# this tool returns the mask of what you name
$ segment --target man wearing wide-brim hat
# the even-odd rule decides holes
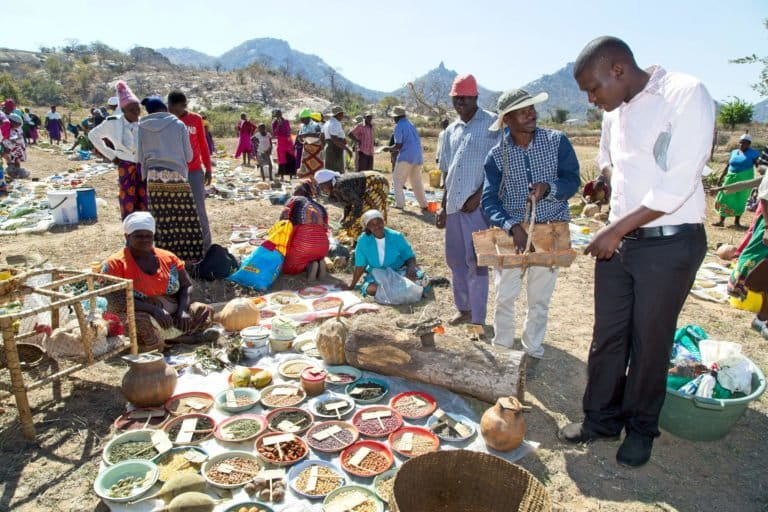
[[[407,118],[405,107],[397,106],[392,109],[391,116],[395,124],[393,139],[394,144],[390,146],[389,150],[397,153],[393,171],[393,182],[396,207],[400,209],[405,209],[405,198],[403,190],[406,181],[410,182],[412,190],[421,209],[426,211],[427,205],[421,174],[423,162],[423,152],[420,137],[416,128]]]
[[[496,132],[504,127],[509,131],[487,156],[485,166],[486,177],[482,197],[482,206],[491,224],[503,229],[513,238],[517,252],[522,253],[526,248],[529,217],[527,210],[530,204],[535,204],[535,223],[545,223],[570,220],[568,199],[575,194],[580,184],[579,166],[574,149],[563,132],[537,127],[537,114],[535,105],[548,99],[547,93],[540,93],[534,96],[521,88],[504,92],[497,101],[498,119],[489,129]],[[533,369],[544,354],[543,344],[547,325],[549,304],[555,285],[558,272],[556,268],[531,266],[526,270],[528,308],[522,336],[523,348],[532,359],[529,364]],[[512,348],[515,334],[515,302],[522,289],[523,271],[519,268],[497,269],[495,271],[496,296],[495,333],[494,344]]]
[[[323,127],[323,133],[325,141],[325,168],[341,173],[344,173],[344,151],[347,151],[352,157],[352,152],[346,142],[345,133],[341,123],[345,114],[344,110],[341,106],[337,105],[332,107],[331,112],[331,116]]]

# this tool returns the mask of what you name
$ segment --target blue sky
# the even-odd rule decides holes
[[[444,61],[447,68],[473,73],[483,85],[496,91],[519,86],[572,62],[587,40],[609,33],[627,40],[641,65],[660,64],[670,70],[690,72],[703,80],[716,100],[736,96],[755,102],[761,99],[750,87],[759,74],[760,66],[728,64],[729,59],[753,53],[768,55],[768,33],[761,21],[768,16],[768,0],[645,0],[641,2],[614,0],[553,0],[541,2],[510,0],[388,0],[383,2],[295,0],[287,2],[257,0],[241,1],[155,1],[135,0],[128,2],[38,0],[33,3],[15,1],[4,5],[0,47],[36,50],[39,45],[59,45],[72,38],[85,42],[99,40],[125,51],[136,45],[190,47],[216,56],[248,39],[271,36],[287,40],[294,49],[318,55],[353,81],[370,88],[389,92]]]

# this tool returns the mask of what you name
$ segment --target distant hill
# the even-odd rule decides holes
[[[546,92],[550,95],[548,101],[539,106],[539,112],[548,118],[548,114],[559,108],[569,111],[569,118],[585,120],[587,111],[591,106],[588,101],[586,94],[581,91],[573,77],[574,62],[569,64],[552,74],[546,75],[523,86],[525,90],[532,94],[536,94],[540,92]]]
[[[245,42],[217,57],[213,57],[191,49],[162,48],[158,50],[176,65],[184,66],[213,68],[219,66],[224,70],[235,70],[257,63],[267,68],[284,71],[287,75],[299,77],[325,88],[345,89],[359,94],[369,101],[376,101],[382,97],[384,93],[366,88],[355,83],[346,78],[319,57],[294,50],[286,41],[272,38],[256,38]]]
[[[763,123],[768,122],[768,98],[754,105],[753,118],[754,121],[761,122]]]

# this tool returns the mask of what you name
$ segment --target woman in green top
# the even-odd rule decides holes
[[[728,163],[724,169],[720,178],[719,187],[753,179],[754,175],[754,163],[760,156],[759,152],[750,147],[752,139],[750,135],[745,133],[739,140],[739,148],[732,151]],[[735,217],[734,226],[741,229],[740,219],[745,210],[750,193],[749,188],[741,191],[729,193],[721,190],[716,197],[715,208],[720,216],[720,220],[712,225],[723,228],[726,217]]]

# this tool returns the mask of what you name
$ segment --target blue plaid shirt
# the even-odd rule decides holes
[[[567,200],[576,193],[580,184],[579,165],[574,149],[563,132],[547,129],[537,128],[530,144],[525,148],[517,146],[511,136],[505,136],[504,143],[496,145],[487,156],[485,164],[485,181],[482,199],[482,206],[491,223],[508,231],[515,225],[521,223],[525,219],[530,183],[546,183],[551,187],[548,195],[536,204],[536,221],[540,223],[571,220]]]
[[[467,199],[483,186],[485,174],[484,165],[488,153],[500,140],[500,133],[487,130],[496,119],[496,115],[479,108],[470,121],[465,124],[460,118],[448,126],[445,131],[440,153],[438,157],[440,170],[446,174],[446,214],[452,214],[460,211]]]

